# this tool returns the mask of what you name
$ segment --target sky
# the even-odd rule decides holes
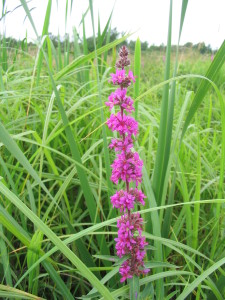
[[[134,32],[130,39],[135,40],[138,36],[142,42],[146,41],[151,45],[167,44],[167,32],[170,0],[93,0],[95,27],[97,32],[98,12],[100,16],[101,27],[103,29],[113,8],[112,22],[111,27],[116,28],[118,32]],[[204,41],[206,45],[210,44],[213,49],[218,49],[222,43],[225,37],[225,19],[224,15],[225,9],[225,0],[189,0],[180,43],[192,42],[194,44]],[[73,0],[72,12],[69,11],[66,23],[65,20],[66,0],[52,0],[52,6],[49,32],[55,35],[59,34],[63,37],[67,32],[72,36],[73,29],[74,25],[82,38],[82,26],[79,26],[82,17],[89,5],[89,0]],[[22,40],[26,35],[26,30],[29,41],[35,39],[35,35],[27,17],[25,20],[25,13],[22,7],[12,10],[20,4],[20,0],[6,0],[7,11],[11,11],[0,23],[0,33],[6,32],[6,36],[10,36]],[[29,9],[33,8],[31,12],[33,19],[39,35],[41,35],[48,0],[32,0],[28,2]],[[177,44],[182,0],[173,0],[173,7],[172,44]],[[93,34],[91,22],[91,17],[90,12],[85,16],[86,35],[90,36]],[[0,6],[2,12],[2,0]]]

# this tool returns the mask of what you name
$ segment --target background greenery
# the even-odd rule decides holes
[[[21,0],[22,5],[37,35],[37,45],[29,44],[26,38],[19,42],[2,35],[0,49],[0,176],[0,275],[0,297],[14,299],[79,299],[133,299],[128,288],[133,286],[139,291],[137,299],[225,299],[224,190],[225,136],[224,96],[225,92],[225,42],[215,54],[209,46],[187,44],[179,48],[171,45],[172,23],[172,0],[170,11],[167,46],[149,46],[144,42],[128,40],[129,35],[120,34],[110,28],[111,17],[102,29],[99,25],[95,36],[92,0],[85,15],[81,16],[83,28],[82,42],[74,28],[74,37],[66,37],[62,40],[47,33],[51,12],[51,1],[49,0],[41,38],[36,32],[36,28],[26,2]],[[146,277],[129,284],[120,284],[118,272],[120,262],[115,255],[114,240],[117,233],[116,222],[117,212],[111,208],[110,197],[117,188],[110,181],[110,165],[114,158],[107,146],[112,136],[104,124],[110,114],[103,104],[114,87],[108,83],[110,73],[114,72],[118,47],[126,43],[130,49],[131,67],[140,82],[128,91],[134,99],[139,123],[139,135],[136,142],[136,147],[144,162],[142,187],[147,196],[145,208],[141,212],[145,221],[145,233],[150,245],[147,251],[146,265],[152,272]],[[92,16],[93,37],[85,38],[85,18]],[[188,1],[183,0],[180,28],[181,34]],[[7,17],[6,1],[3,1],[2,18]]]

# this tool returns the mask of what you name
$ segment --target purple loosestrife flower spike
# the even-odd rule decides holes
[[[119,59],[116,64],[117,69],[115,74],[112,73],[110,82],[120,87],[110,94],[106,103],[110,110],[114,107],[119,107],[119,111],[115,114],[112,114],[106,123],[111,130],[119,133],[120,137],[112,139],[109,149],[114,149],[117,153],[116,158],[111,166],[112,170],[111,180],[117,185],[120,180],[125,181],[126,189],[117,191],[111,198],[112,206],[118,209],[122,215],[117,224],[119,237],[115,238],[117,255],[121,258],[127,255],[127,259],[123,262],[119,270],[122,277],[120,281],[123,282],[129,278],[146,274],[150,270],[145,268],[143,260],[146,254],[145,247],[148,244],[142,235],[143,227],[143,220],[138,213],[130,213],[134,208],[135,203],[141,205],[145,204],[144,200],[146,197],[142,191],[137,187],[142,181],[142,171],[143,163],[138,153],[134,151],[132,136],[138,135],[138,122],[132,117],[125,114],[125,111],[130,114],[134,111],[133,100],[127,94],[127,89],[131,84],[135,82],[135,77],[130,69],[127,73],[124,68],[130,65],[130,61],[128,58],[128,50],[126,46],[122,46],[119,52]],[[130,182],[134,182],[137,188],[130,188]]]

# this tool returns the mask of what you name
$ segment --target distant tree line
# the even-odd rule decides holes
[[[62,51],[66,43],[67,46],[72,51],[74,48],[74,37],[71,37],[67,34],[63,37],[56,36],[49,32],[49,36],[55,48],[61,47]],[[180,47],[183,49],[192,49],[198,51],[202,54],[211,54],[216,52],[212,49],[210,45],[207,45],[203,42],[195,44],[189,42]],[[35,45],[31,42],[26,43],[26,38],[21,41],[16,40],[15,38],[9,37],[5,37],[4,44],[8,47],[17,48],[19,45],[24,46],[25,43],[27,47]],[[166,50],[166,45],[162,44],[158,46],[154,45],[155,44],[151,45],[147,41],[141,42],[141,51],[158,51],[162,52]],[[116,28],[111,30],[110,35],[108,42],[112,42],[125,34],[123,33],[119,33]],[[89,37],[86,39],[88,51],[90,52],[94,51],[94,37]],[[135,45],[136,41],[132,40],[127,40],[124,43],[130,50],[132,53],[135,49]],[[75,30],[77,35],[76,39],[77,39],[81,51],[83,47],[83,40],[79,36]],[[175,51],[177,46],[173,45],[171,51]],[[102,44],[102,46],[106,44],[106,37]],[[96,36],[96,44],[98,44],[98,36]],[[4,38],[0,35],[0,42]]]

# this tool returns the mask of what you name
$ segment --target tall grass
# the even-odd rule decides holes
[[[151,273],[130,285],[119,283],[118,267],[121,262],[115,255],[114,247],[115,227],[118,216],[112,210],[109,198],[114,189],[110,179],[110,164],[113,158],[107,146],[111,134],[104,125],[108,113],[104,108],[104,102],[111,88],[108,83],[109,74],[114,71],[116,47],[125,42],[129,35],[124,36],[110,43],[112,12],[102,30],[101,15],[98,19],[98,33],[95,41],[95,17],[93,8],[94,2],[90,0],[88,8],[80,18],[83,37],[83,48],[79,41],[76,27],[74,31],[72,51],[68,40],[61,49],[60,39],[56,48],[48,35],[49,22],[52,17],[51,0],[46,3],[45,18],[41,34],[39,34],[26,1],[20,0],[21,4],[37,37],[36,49],[29,48],[27,38],[12,49],[3,34],[0,46],[0,186],[0,272],[1,276],[0,297],[4,299],[79,299],[128,299],[135,296],[131,288],[139,284],[140,293],[137,299],[225,299],[224,250],[224,177],[225,155],[224,74],[225,42],[221,46],[212,62],[199,55],[197,64],[188,57],[189,67],[186,75],[181,72],[186,62],[181,60],[179,53],[179,43],[185,21],[185,15],[188,10],[188,0],[182,1],[178,43],[175,56],[171,49],[173,1],[170,1],[167,50],[165,64],[155,52],[141,52],[140,39],[137,40],[132,64],[137,81],[134,91],[136,115],[140,125],[140,137],[136,142],[143,161],[143,187],[147,196],[145,208],[140,211],[145,221],[145,235],[149,242],[146,266],[151,269]],[[92,20],[95,51],[88,52],[85,21],[87,17]],[[66,1],[65,16],[66,20],[70,9],[76,9],[76,3]],[[3,1],[2,20],[7,19],[7,1]]]

